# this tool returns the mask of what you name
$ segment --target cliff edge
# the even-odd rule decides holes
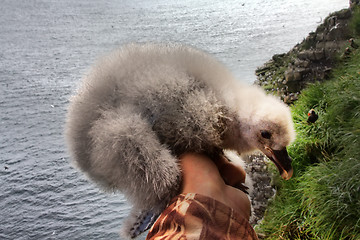
[[[256,70],[257,79],[254,84],[259,85],[268,91],[280,96],[283,101],[290,104],[297,100],[299,94],[309,83],[313,83],[317,81],[324,81],[330,76],[332,68],[350,53],[352,49],[357,48],[358,44],[353,39],[355,34],[351,27],[351,20],[354,13],[359,7],[360,4],[358,0],[350,0],[350,7],[331,14],[325,19],[322,24],[318,26],[315,32],[311,32],[306,38],[287,53],[274,55],[270,60]]]

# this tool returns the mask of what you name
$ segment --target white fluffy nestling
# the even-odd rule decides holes
[[[262,151],[276,164],[283,178],[288,179],[292,176],[291,160],[286,152],[286,147],[295,136],[290,112],[287,106],[273,96],[266,95],[264,91],[254,86],[247,86],[239,83],[225,67],[211,56],[197,49],[179,44],[131,44],[120,48],[98,62],[84,79],[81,86],[71,100],[67,116],[66,135],[68,145],[75,163],[86,175],[106,189],[123,192],[133,206],[133,210],[124,230],[128,236],[134,237],[146,228],[139,220],[148,218],[161,212],[167,204],[178,192],[181,181],[181,175],[177,160],[179,155],[185,152],[205,153],[210,155],[218,154],[225,149],[235,150],[240,154],[257,150]]]

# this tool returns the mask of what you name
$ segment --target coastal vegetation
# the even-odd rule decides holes
[[[291,106],[297,134],[296,140],[289,149],[289,154],[293,157],[294,177],[288,181],[282,181],[274,174],[273,183],[277,191],[275,198],[271,201],[261,224],[256,227],[257,232],[264,234],[265,239],[354,239],[360,239],[360,48],[351,48],[346,57],[340,52],[337,57],[333,68],[326,81],[312,83],[299,93],[298,100]],[[360,46],[360,10],[356,8],[350,21],[351,33],[355,43]],[[307,114],[310,109],[314,109],[319,116],[318,120],[314,123],[307,123]]]

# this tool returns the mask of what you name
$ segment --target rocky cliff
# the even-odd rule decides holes
[[[334,65],[352,51],[352,48],[356,48],[357,44],[352,38],[354,34],[351,30],[350,25],[351,20],[355,7],[358,3],[354,3],[357,1],[351,1],[349,9],[345,9],[331,14],[324,20],[322,24],[318,26],[315,32],[311,32],[306,38],[287,53],[273,56],[271,60],[267,62],[256,70],[257,79],[255,83],[261,86],[266,90],[274,93],[280,96],[284,102],[289,104],[296,100],[300,92],[307,84],[327,79]]]
[[[311,32],[306,38],[287,53],[275,55],[267,62],[256,70],[257,80],[255,83],[261,86],[268,91],[278,95],[287,103],[290,104],[297,100],[298,96],[308,83],[312,83],[316,81],[324,81],[330,76],[332,69],[342,58],[346,58],[351,51],[359,46],[358,40],[352,41],[354,34],[350,28],[351,19],[354,14],[356,5],[359,5],[360,0],[351,0],[349,9],[342,10],[329,15],[322,24],[318,26],[315,32]],[[266,156],[261,154],[249,156],[245,159],[247,163],[246,171],[254,183],[252,187],[253,190],[251,194],[252,210],[251,224],[256,225],[263,217],[269,200],[274,194],[275,190],[271,185],[271,174],[268,170]],[[260,240],[262,235],[259,233]],[[360,14],[360,8],[358,10]]]

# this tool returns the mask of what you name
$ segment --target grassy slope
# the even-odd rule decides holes
[[[350,57],[340,61],[339,66],[334,72],[332,77],[329,81],[312,85],[302,92],[300,98],[292,108],[297,134],[296,140],[289,150],[290,155],[294,158],[294,168],[296,173],[293,179],[287,182],[274,178],[275,184],[278,188],[277,196],[270,206],[262,224],[258,227],[258,231],[265,233],[268,239],[360,239],[360,49],[353,50]],[[312,107],[319,115],[319,120],[314,124],[306,123],[307,113]]]

